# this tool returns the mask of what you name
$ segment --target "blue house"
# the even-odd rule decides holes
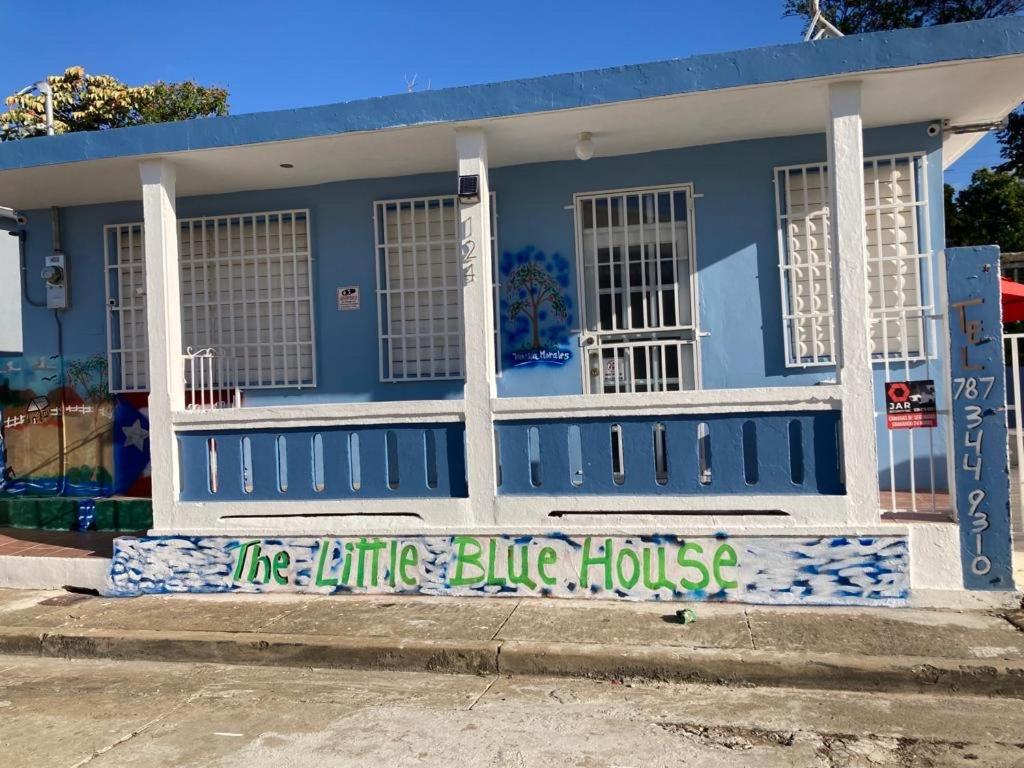
[[[294,589],[882,604],[899,604],[943,590],[1012,591],[1001,370],[998,305],[997,252],[945,250],[942,173],[1024,99],[1024,19],[1012,18],[825,40],[510,82],[398,95],[319,107],[33,139],[0,144],[0,204],[20,252],[22,344],[0,360],[7,496],[152,497],[151,535],[119,540],[107,586],[112,593]],[[977,466],[963,457],[964,439],[976,446]],[[988,384],[978,364],[1001,372]]]

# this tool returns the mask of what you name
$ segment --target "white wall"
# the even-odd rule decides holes
[[[9,236],[6,230],[0,228],[0,353],[21,353],[23,349],[22,318],[19,253],[17,238]]]

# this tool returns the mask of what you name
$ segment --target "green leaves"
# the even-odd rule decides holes
[[[947,245],[952,246],[962,246],[996,244],[1005,252],[1024,252],[1024,181],[1014,174],[990,169],[980,169],[973,174],[971,184],[957,193],[947,186],[946,205]]]
[[[178,83],[157,82],[149,85],[129,86],[108,75],[88,75],[81,66],[69,67],[62,75],[49,76],[48,81],[53,91],[54,133],[102,130],[144,124],[168,122],[208,116],[222,116],[228,113],[228,91],[222,88],[201,86],[193,81]],[[45,134],[45,97],[41,94],[32,93],[21,96],[10,96],[5,99],[7,111],[0,113],[0,141],[16,140]]]
[[[1024,0],[821,0],[820,5],[823,15],[831,21],[845,34],[854,34],[968,21],[1015,14],[1024,9]],[[785,0],[784,16],[801,16],[810,20],[810,3],[806,0]]]

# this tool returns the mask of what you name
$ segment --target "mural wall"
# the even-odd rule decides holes
[[[500,259],[500,279],[499,326],[501,334],[502,366],[505,370],[528,366],[564,366],[572,359],[571,332],[574,322],[570,282],[571,266],[569,261],[558,253],[548,254],[529,246],[517,252],[505,252]]]
[[[150,493],[147,394],[110,395],[105,356],[65,357],[54,355],[41,357],[0,357],[0,425],[4,444],[0,493],[9,495],[93,497],[117,495],[147,497]]]
[[[549,535],[529,536],[477,536],[241,539],[218,537],[126,537],[117,539],[107,586],[108,594],[123,596],[184,592],[277,592],[451,595],[455,596],[540,596],[636,600],[706,600],[769,604],[903,605],[909,598],[908,541],[904,536],[818,537],[697,537],[663,536],[621,537]]]

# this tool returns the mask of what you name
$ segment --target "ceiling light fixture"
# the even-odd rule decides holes
[[[582,132],[578,134],[578,139],[575,148],[575,153],[578,159],[582,161],[586,161],[592,158],[595,150],[591,132]]]
[[[281,163],[280,166],[283,169],[291,169],[295,166],[291,163]]]

